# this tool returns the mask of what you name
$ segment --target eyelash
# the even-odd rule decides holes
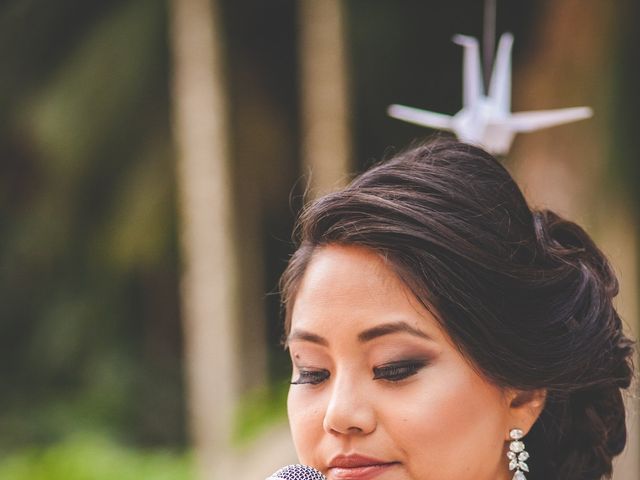
[[[391,363],[373,368],[374,375],[373,380],[386,380],[392,382],[398,382],[418,373],[423,368],[427,365],[427,362],[422,360],[409,360]],[[328,379],[330,375],[328,371],[324,370],[300,370],[298,379],[290,383],[293,385],[308,384],[317,385]]]
[[[301,369],[297,380],[291,382],[292,385],[308,384],[315,385],[322,383],[325,380],[329,378],[329,372],[325,370],[305,370]]]
[[[409,360],[404,361],[396,362],[380,366],[373,369],[374,373],[374,380],[382,379],[394,382],[398,382],[418,373],[419,370],[426,366],[427,361]]]

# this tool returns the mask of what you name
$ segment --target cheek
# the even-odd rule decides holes
[[[452,478],[464,473],[464,464],[494,466],[501,460],[506,410],[500,390],[484,381],[468,368],[457,368],[455,364],[435,367],[419,382],[407,387],[402,393],[402,399],[387,397],[384,422],[395,443],[401,446],[415,471],[416,478],[423,478],[426,472],[439,472],[438,478]]]
[[[292,436],[297,455],[302,463],[314,466],[315,462],[313,457],[313,453],[322,435],[323,411],[319,403],[318,396],[306,394],[303,390],[307,387],[301,386],[296,387],[291,387],[288,395],[287,406],[289,423]]]

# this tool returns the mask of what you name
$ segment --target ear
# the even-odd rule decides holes
[[[541,413],[545,404],[547,393],[546,389],[540,389],[531,391],[513,390],[507,391],[507,397],[509,408],[509,419],[511,424],[509,429],[518,428],[523,431],[525,435],[527,434]],[[505,439],[510,440],[508,433],[510,432],[505,432]]]

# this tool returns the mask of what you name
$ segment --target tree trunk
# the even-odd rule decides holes
[[[236,294],[236,258],[231,186],[229,168],[227,109],[225,102],[225,85],[222,38],[219,29],[219,14],[216,0],[172,0],[171,5],[171,41],[173,64],[173,121],[177,152],[177,177],[181,226],[180,235],[183,267],[181,285],[190,426],[196,453],[197,474],[200,479],[229,478],[230,468],[233,410],[237,398],[235,310]]]
[[[302,156],[305,167],[310,176],[310,195],[314,197],[330,191],[345,184],[350,168],[350,159],[351,151],[348,114],[349,106],[346,67],[346,50],[344,42],[342,1],[338,0],[301,0],[299,3],[300,51],[302,106]]]

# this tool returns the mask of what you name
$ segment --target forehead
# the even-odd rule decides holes
[[[401,282],[381,255],[370,249],[358,246],[328,245],[317,249],[314,253],[303,277],[300,291],[310,287],[316,289],[329,286],[325,281],[330,280],[332,285],[337,282],[354,289],[365,289],[378,287],[380,283],[389,288],[397,288],[401,286]]]
[[[416,327],[425,326],[424,322],[436,324],[433,317],[400,279],[385,259],[378,253],[362,247],[351,246],[330,245],[321,248],[315,252],[301,282],[292,311],[292,328],[320,327],[334,325],[341,320],[350,321],[339,325],[356,325],[363,328],[382,321],[408,321]]]

